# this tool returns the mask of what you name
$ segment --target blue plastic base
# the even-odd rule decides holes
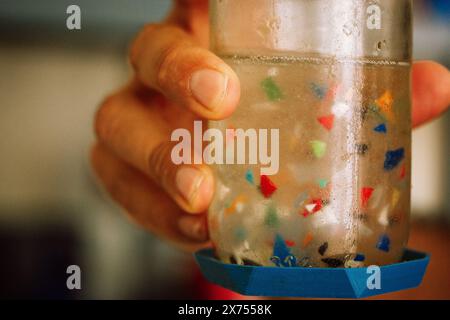
[[[380,289],[369,289],[367,285],[368,279],[373,273],[366,268],[318,268],[245,266],[223,263],[215,258],[212,249],[203,249],[194,254],[204,276],[211,282],[241,294],[253,296],[328,298],[362,298],[412,288],[419,286],[425,273],[429,260],[429,255],[408,249],[404,253],[403,262],[380,267]]]

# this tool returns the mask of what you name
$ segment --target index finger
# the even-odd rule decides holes
[[[203,118],[214,120],[222,119],[228,117],[235,109],[240,97],[240,86],[238,77],[227,64],[211,52],[196,45],[194,39],[180,28],[170,25],[147,25],[135,41],[130,52],[130,59],[139,80],[147,86],[160,92],[177,104],[193,112]]]

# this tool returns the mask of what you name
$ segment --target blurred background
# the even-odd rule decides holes
[[[0,298],[128,299],[203,298],[239,298],[205,283],[190,255],[176,250],[129,222],[114,203],[98,188],[90,170],[88,160],[89,147],[93,140],[92,119],[97,107],[105,95],[126,82],[130,73],[126,57],[128,44],[144,23],[161,20],[172,6],[170,0],[57,0],[0,0]],[[416,130],[413,135],[413,216],[410,247],[432,253],[432,261],[423,284],[420,288],[383,296],[381,298],[423,298],[450,299],[450,168],[450,114]],[[415,0],[415,59],[434,59],[450,68],[450,0]],[[82,31],[69,31],[66,27],[66,8],[72,4],[80,5],[82,12]],[[66,287],[66,267],[72,264],[80,265],[82,272],[82,290],[69,291]]]

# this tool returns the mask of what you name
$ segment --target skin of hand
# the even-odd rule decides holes
[[[230,67],[208,50],[208,0],[177,0],[168,18],[160,24],[147,25],[136,38],[130,49],[130,60],[134,70],[134,77],[127,85],[105,99],[96,115],[95,126],[97,141],[91,152],[91,161],[94,171],[106,190],[126,211],[131,219],[153,233],[185,250],[192,251],[208,245],[208,233],[206,219],[206,212],[214,192],[214,176],[207,165],[174,165],[171,160],[171,151],[174,144],[170,140],[172,131],[179,128],[193,129],[193,120],[218,120],[230,116],[238,104],[240,93],[239,79]],[[444,67],[429,60],[413,64],[412,74],[413,126],[417,126],[439,116],[450,104],[450,72]]]

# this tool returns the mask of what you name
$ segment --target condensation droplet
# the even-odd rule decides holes
[[[350,36],[352,33],[352,28],[350,27],[346,24],[343,27],[343,31],[345,35]]]
[[[376,46],[377,50],[378,51],[382,51],[386,46],[386,40],[382,40],[384,41],[379,41]]]

